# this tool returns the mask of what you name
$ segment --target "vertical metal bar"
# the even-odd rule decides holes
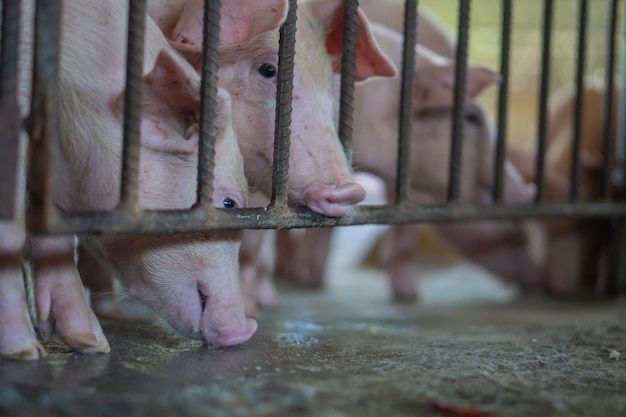
[[[608,19],[606,63],[605,74],[605,86],[603,124],[602,172],[602,194],[605,200],[610,200],[611,196],[611,182],[613,143],[614,139],[613,132],[614,88],[615,62],[616,41],[618,6],[618,0],[611,0],[609,4]]]
[[[32,93],[31,108],[29,121],[30,144],[29,149],[30,161],[28,175],[28,193],[29,199],[28,210],[29,228],[34,231],[40,231],[45,229],[48,222],[49,213],[53,210],[51,191],[52,179],[51,173],[52,161],[58,140],[58,87],[61,7],[58,0],[37,0],[35,14],[35,28]]]
[[[279,62],[277,80],[277,100],[273,162],[272,199],[271,206],[282,207],[287,205],[288,193],[288,179],[290,144],[293,83],[295,47],[296,38],[297,0],[290,0],[288,15],[286,21],[280,29]]]
[[[123,144],[120,206],[128,210],[134,211],[138,209],[138,190],[140,147],[140,126],[142,106],[144,38],[146,11],[145,0],[129,0],[127,56],[126,85],[124,104]]]
[[[19,125],[21,116],[17,101],[18,81],[17,75],[18,71],[17,67],[18,53],[20,10],[20,1],[16,0],[10,1],[4,1],[0,2],[0,12],[2,16],[0,68],[0,147],[2,151],[0,155],[0,219],[14,219],[17,180],[19,136],[20,132]]]
[[[535,182],[537,189],[537,194],[535,200],[536,204],[540,203],[543,197],[545,162],[545,157],[547,130],[547,104],[549,91],[550,71],[551,36],[553,20],[553,0],[545,0],[543,27],[543,39],[541,69],[539,100],[538,106],[539,110],[538,119],[538,134],[536,156],[536,169]]]
[[[215,163],[215,145],[217,130],[216,124],[217,114],[217,95],[219,60],[219,45],[221,0],[205,0],[203,22],[203,28],[201,87],[200,95],[201,99],[199,127],[200,131],[199,141],[197,199],[197,204],[205,208],[212,207],[213,183],[214,175],[213,170]]]
[[[622,93],[620,96],[618,124],[616,140],[616,180],[617,196],[622,202],[626,197],[626,94]],[[616,293],[624,297],[626,296],[626,256],[623,255],[626,253],[626,219],[623,217],[617,219],[612,223],[617,224],[615,238],[612,242],[613,254],[613,258],[615,269],[614,277]],[[626,20],[622,30],[622,48],[621,85],[626,86]],[[626,11],[623,16],[626,17]]]
[[[507,128],[508,114],[508,103],[510,60],[511,29],[512,27],[512,0],[502,0],[502,7],[501,49],[501,59],[500,66],[501,82],[499,90],[498,103],[497,135],[496,142],[496,152],[494,170],[494,185],[493,196],[495,201],[499,203],[503,202],[504,178],[504,161],[506,153]]]
[[[344,4],[342,52],[341,66],[342,65],[340,96],[340,109],[338,125],[338,132],[347,160],[348,166],[352,166],[352,148],[354,88],[356,63],[357,41],[358,15],[358,0],[346,0]]]
[[[398,148],[395,203],[399,204],[406,201],[408,197],[410,189],[410,166],[413,101],[413,89],[415,70],[415,47],[417,32],[417,0],[407,0],[405,6],[402,74],[401,87]]]
[[[584,78],[586,59],[587,18],[588,10],[588,0],[580,0],[579,5],[578,45],[577,49],[576,70],[576,96],[574,112],[574,133],[572,151],[570,177],[570,191],[569,196],[570,202],[574,202],[578,199],[580,176],[580,159],[581,133],[584,98]]]
[[[460,0],[459,5],[459,16],[458,35],[456,55],[455,80],[455,85],[452,122],[451,148],[449,172],[448,203],[457,200],[460,190],[460,178],[462,159],[463,125],[464,102],[465,96],[468,42],[469,34],[470,0]]]

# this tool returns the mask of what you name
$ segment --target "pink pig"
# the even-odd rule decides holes
[[[60,159],[56,163],[53,199],[60,208],[73,211],[110,209],[116,206],[119,196],[122,106],[125,78],[125,55],[127,6],[122,2],[92,0],[88,2],[75,0],[64,2],[60,86],[60,100],[63,104],[60,113]],[[214,233],[192,233],[175,236],[108,236],[87,238],[86,245],[111,268],[117,272],[132,294],[156,310],[177,330],[189,337],[203,340],[216,345],[233,345],[249,339],[256,329],[256,322],[245,317],[239,286],[237,255],[241,234],[227,231]],[[144,99],[141,127],[142,133],[139,196],[140,206],[150,209],[174,209],[187,208],[194,204],[197,162],[199,97],[199,78],[196,72],[172,51],[162,33],[153,21],[148,19],[146,23]],[[64,340],[75,350],[105,352],[109,349],[94,314],[84,315],[84,297],[73,259],[67,256],[74,247],[45,241],[33,246],[35,261],[52,258],[58,263],[48,264],[52,269],[34,271],[37,318],[47,331],[55,324]],[[215,205],[228,207],[244,205],[248,196],[241,158],[232,127],[229,95],[224,89],[218,93],[219,119],[214,197]],[[43,352],[25,318],[23,297],[16,285],[14,261],[10,266],[11,278],[3,281],[2,294],[17,294],[16,302],[5,307],[20,323],[0,324],[0,352],[3,356],[35,359]],[[25,103],[28,79],[24,76],[21,98]],[[94,335],[87,346],[81,345],[85,333]],[[18,230],[13,249],[18,248],[22,240]],[[23,66],[27,68],[29,54],[25,52]]]
[[[337,82],[340,67],[343,20],[343,2],[338,0],[299,1],[297,23],[290,158],[289,197],[291,202],[307,206],[314,211],[329,216],[342,216],[365,197],[365,190],[353,180],[339,141],[334,119],[335,107],[333,89]],[[269,196],[271,189],[279,31],[275,29],[252,37],[248,43],[221,47],[219,83],[230,92],[233,98],[234,123],[244,160],[245,171],[251,187]],[[359,12],[358,43],[356,62],[356,81],[363,81],[374,76],[391,76],[395,74],[395,68],[378,47],[372,36],[365,16]],[[185,6],[173,31],[172,45],[179,50],[194,53],[187,55],[198,69],[198,59],[201,48],[202,25],[198,17],[203,6],[203,0],[190,0]],[[230,18],[222,22],[222,31],[237,33],[245,26],[245,17],[255,15],[247,9],[251,7],[271,10],[276,0],[241,2],[239,13],[243,16],[236,30],[223,27],[231,23]],[[282,13],[262,13],[259,19],[274,16],[276,29],[285,17]]]
[[[445,202],[448,179],[448,160],[450,151],[451,115],[454,81],[454,62],[418,45],[416,51],[414,102],[415,110],[412,123],[411,178],[410,202],[418,204],[441,204]],[[354,156],[358,169],[376,174],[384,180],[389,191],[395,187],[400,79],[386,79],[374,80],[358,88],[355,97],[355,127]],[[475,99],[485,88],[497,81],[498,76],[489,70],[469,66],[467,75],[466,102],[460,200],[479,203],[489,202],[489,193],[493,185],[491,169],[494,151],[492,135],[484,109]],[[293,237],[278,235],[288,243],[279,243],[278,252],[287,245],[296,249],[289,262],[278,266],[281,273],[308,285],[318,286],[322,284],[325,262],[327,256],[330,229],[308,230],[302,243],[289,243]],[[416,297],[414,272],[411,257],[416,238],[415,225],[392,226],[381,262],[389,268],[392,290],[397,298],[406,299]],[[534,188],[526,185],[512,165],[506,164],[505,192],[507,201],[518,203],[527,202],[534,194]],[[401,64],[402,40],[399,34],[382,26],[372,24],[377,41],[397,66]]]

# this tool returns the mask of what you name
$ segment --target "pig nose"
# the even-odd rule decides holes
[[[202,328],[203,339],[210,345],[223,347],[236,345],[245,342],[250,339],[257,329],[258,325],[255,319],[249,318],[246,317],[242,325],[237,325],[236,323],[228,324],[221,326],[212,326],[208,328]]]
[[[306,192],[306,204],[311,210],[329,217],[339,217],[343,216],[358,203],[364,200],[366,196],[365,188],[356,182],[348,182],[334,186],[330,185],[313,187]]]

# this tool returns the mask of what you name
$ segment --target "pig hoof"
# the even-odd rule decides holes
[[[366,193],[364,187],[357,183],[353,182],[339,185],[335,187],[315,187],[309,190],[306,194],[306,204],[311,210],[329,217],[342,217],[357,204],[365,199]]]
[[[47,341],[53,336],[54,332],[54,327],[53,323],[49,320],[39,320],[37,324],[37,331],[40,337],[45,341]]]
[[[220,332],[213,330],[203,330],[203,336],[205,341],[210,345],[224,347],[240,344],[249,340],[256,330],[258,326],[256,320],[250,318],[246,318],[245,328],[239,331],[229,332],[224,331]]]
[[[416,293],[409,293],[405,294],[401,293],[394,293],[393,296],[393,300],[394,302],[403,303],[409,303],[417,301],[417,297],[418,298]]]
[[[98,329],[93,332],[74,335],[64,338],[65,341],[75,352],[88,354],[105,353],[110,353],[110,346],[106,338],[100,329]]]
[[[7,360],[36,360],[47,356],[47,352],[41,343],[37,340],[33,340],[29,346],[22,346],[16,347],[12,349],[8,349],[0,353],[0,358]]]

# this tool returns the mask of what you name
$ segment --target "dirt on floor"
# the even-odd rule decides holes
[[[249,342],[233,348],[215,349],[176,336],[151,323],[126,320],[102,320],[111,345],[111,354],[93,356],[74,354],[57,341],[48,342],[49,357],[35,362],[0,362],[0,416],[295,416],[495,416],[626,416],[626,301],[570,303],[533,299],[516,300],[503,303],[472,302],[438,306],[433,303],[394,304],[390,302],[382,280],[363,271],[340,285],[331,285],[323,291],[283,290],[280,307],[262,312],[259,329]]]

